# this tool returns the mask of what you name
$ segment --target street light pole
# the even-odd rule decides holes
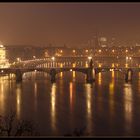
[[[132,67],[132,57],[129,57],[130,61],[130,67]]]
[[[52,66],[53,68],[54,64],[55,57],[53,57],[51,58],[53,62],[52,61]]]
[[[126,68],[127,66],[128,62],[127,59],[128,61],[128,56],[126,56]]]

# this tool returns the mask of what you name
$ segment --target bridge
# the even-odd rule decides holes
[[[55,67],[57,66],[49,67],[38,67],[39,65],[44,63],[49,62],[53,63],[50,57],[46,59],[36,60],[31,60],[27,62],[21,62],[17,65],[12,66],[9,68],[1,68],[0,70],[0,74],[15,74],[16,76],[16,80],[17,82],[21,82],[24,73],[36,71],[48,73],[49,74],[51,78],[51,83],[56,82],[56,75],[61,72],[69,71],[73,71],[80,72],[86,75],[86,81],[89,83],[91,83],[95,81],[96,74],[100,73],[101,72],[114,71],[118,71],[123,73],[125,78],[125,81],[128,82],[132,80],[132,76],[134,71],[140,71],[140,68],[134,67],[129,68],[121,67],[117,68],[113,67],[96,67],[93,65],[93,61],[90,57],[90,61],[87,62],[89,62],[88,67]]]
[[[89,63],[91,56],[75,56],[71,57],[67,56],[63,56],[59,57],[47,57],[39,59],[33,59],[24,61],[16,62],[11,66],[15,68],[20,67],[24,67],[22,68],[28,67],[32,68],[37,66],[40,67],[44,67],[43,65],[47,65],[45,67],[60,67],[59,64],[60,63],[64,64],[64,67],[68,66],[71,67],[71,63],[75,63],[78,67],[83,67],[83,64]],[[100,63],[102,65],[103,65],[109,68],[111,63],[116,65],[116,67],[123,67],[126,63],[130,65],[132,67],[140,67],[139,60],[140,62],[140,58],[139,57],[129,57],[127,56],[121,57],[115,56],[117,57],[109,57],[111,56],[105,57],[98,57],[92,56],[93,61],[94,63],[94,67],[98,67]],[[55,60],[52,59],[54,58]],[[131,58],[131,60],[129,59]]]

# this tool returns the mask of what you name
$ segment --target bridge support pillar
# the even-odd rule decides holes
[[[51,82],[54,83],[56,82],[56,70],[55,69],[51,69],[50,74],[51,78]]]
[[[95,81],[95,69],[91,68],[89,68],[87,72],[87,75],[86,79],[87,83],[91,83]]]
[[[132,80],[132,76],[133,72],[132,69],[128,69],[125,75],[125,81],[127,82],[131,82]]]
[[[22,80],[23,73],[19,70],[17,70],[15,74],[16,74],[16,82],[21,82]]]

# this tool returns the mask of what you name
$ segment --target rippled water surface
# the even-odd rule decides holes
[[[76,72],[66,72],[61,74],[57,76],[56,84],[51,84],[49,76],[43,74],[29,73],[24,75],[22,83],[16,83],[15,80],[9,80],[4,76],[0,78],[0,114],[5,115],[11,110],[16,110],[16,118],[21,119],[33,120],[37,125],[37,129],[41,136],[63,136],[67,134],[72,134],[75,129],[83,129],[85,135],[94,136],[112,136],[110,135],[119,136],[129,136],[133,135],[137,136],[140,135],[140,78],[140,74],[136,72],[133,76],[133,80],[132,83],[125,83],[123,74],[118,72],[111,72],[99,73],[96,77],[96,81],[92,84],[87,84],[84,75],[80,73]]]

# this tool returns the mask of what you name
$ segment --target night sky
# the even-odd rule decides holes
[[[78,45],[85,43],[90,39],[91,39],[97,32],[99,36],[105,36],[109,38],[114,37],[120,41],[130,43],[136,41],[140,43],[140,3],[0,3],[0,40],[3,44],[8,45],[20,44],[21,45],[46,45],[51,43],[58,46],[64,44],[73,46]]]

